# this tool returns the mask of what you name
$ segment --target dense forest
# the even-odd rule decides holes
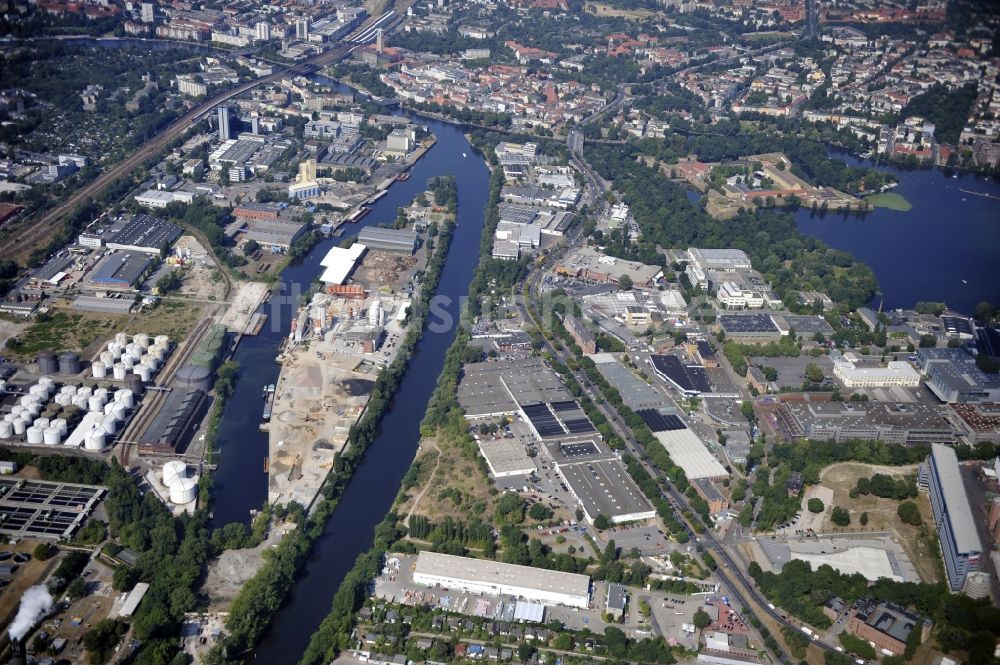
[[[956,144],[969,116],[970,109],[977,96],[977,84],[971,83],[956,90],[951,90],[946,86],[939,84],[932,87],[926,92],[911,99],[899,114],[901,120],[914,115],[922,117],[935,124],[935,136],[938,142],[952,144]]]

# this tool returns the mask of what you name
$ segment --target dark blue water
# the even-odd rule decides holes
[[[456,331],[454,325],[433,325],[443,318],[434,313],[409,365],[390,410],[382,420],[380,431],[331,517],[289,599],[274,620],[254,656],[258,663],[294,663],[302,654],[313,632],[328,612],[333,595],[358,554],[371,547],[375,527],[389,510],[402,478],[411,463],[419,440],[419,424]],[[277,380],[278,368],[273,359],[280,339],[287,334],[297,297],[320,272],[319,260],[340,239],[330,239],[318,244],[301,265],[288,267],[281,275],[281,290],[264,309],[272,316],[264,333],[243,340],[234,357],[241,367],[240,380],[220,423],[219,440],[221,455],[215,478],[215,524],[247,520],[250,509],[261,506],[268,495],[262,461],[267,453],[267,435],[259,432],[262,387]],[[411,180],[394,184],[363,221],[364,225],[391,222],[399,208],[425,189],[427,179],[436,175],[455,175],[458,192],[458,222],[437,293],[450,299],[444,309],[453,322],[458,320],[459,304],[465,295],[477,264],[484,209],[487,200],[489,172],[463,136],[460,128],[429,119],[421,119],[437,137],[437,144],[413,167]],[[347,235],[362,225],[347,226]]]
[[[874,270],[887,308],[912,307],[916,301],[944,302],[958,311],[970,314],[980,301],[1000,303],[1000,200],[964,193],[960,189],[1000,196],[1000,183],[969,175],[953,178],[938,170],[903,171],[889,168],[884,169],[897,175],[900,183],[893,191],[905,197],[913,206],[910,211],[900,212],[879,208],[863,217],[838,215],[814,216],[806,209],[798,211],[795,216],[800,231],[821,239],[831,246],[849,252]],[[852,163],[863,163],[841,155],[837,156]]]

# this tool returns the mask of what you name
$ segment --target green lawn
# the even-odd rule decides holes
[[[878,207],[886,208],[897,211],[904,212],[908,211],[912,208],[912,204],[900,194],[889,192],[887,193],[880,193],[867,196],[863,199],[868,203]]]

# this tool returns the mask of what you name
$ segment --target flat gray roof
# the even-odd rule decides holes
[[[415,574],[431,575],[472,582],[480,582],[513,586],[549,592],[583,596],[589,596],[590,577],[586,575],[556,571],[499,562],[425,551],[421,551],[418,556],[415,568]]]
[[[618,459],[561,463],[557,465],[558,470],[589,516],[596,518],[599,514],[613,519],[641,513],[653,512],[653,508]]]
[[[972,516],[972,512],[961,475],[956,454],[952,448],[941,444],[933,443],[931,452],[938,479],[946,506],[945,514],[950,523],[957,550],[961,552],[982,552],[982,546]]]
[[[564,401],[573,399],[557,375],[538,358],[525,358],[470,364],[463,366],[463,374],[458,390],[459,402],[469,417],[517,411],[519,405]]]
[[[601,353],[590,356],[600,372],[610,384],[618,390],[625,404],[634,410],[651,409],[676,413],[676,409],[673,404],[668,401],[663,394],[637,376],[610,353]]]

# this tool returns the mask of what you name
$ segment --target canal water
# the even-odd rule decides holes
[[[803,233],[818,237],[832,247],[849,252],[875,271],[886,309],[911,307],[918,301],[946,302],[949,307],[970,315],[980,301],[1000,302],[1000,183],[971,175],[951,177],[939,169],[909,171],[879,167],[899,177],[899,184],[892,191],[905,197],[912,205],[912,210],[901,212],[880,208],[863,216],[834,214],[819,216],[804,208],[795,213],[796,224]],[[839,153],[835,156],[850,163],[875,167],[871,164]],[[995,198],[967,193],[990,194]]]
[[[388,511],[416,451],[420,423],[456,329],[453,325],[427,327],[377,435],[315,546],[312,557],[254,655],[254,663],[295,663],[329,609],[332,598],[357,555],[367,550],[373,541],[374,529]],[[267,451],[267,435],[258,431],[263,406],[262,389],[277,380],[279,367],[274,361],[278,344],[287,334],[298,297],[321,272],[319,261],[341,239],[327,239],[317,245],[301,264],[289,267],[282,273],[280,291],[261,309],[271,317],[260,336],[244,338],[234,356],[240,367],[240,379],[220,422],[218,444],[221,456],[215,477],[214,523],[220,525],[233,521],[247,522],[250,509],[262,506],[267,497],[267,477],[262,468]],[[411,170],[411,180],[395,183],[360,223],[346,227],[345,236],[367,225],[393,222],[398,206],[407,205],[433,175],[455,175],[458,193],[457,225],[437,294],[449,298],[444,309],[457,322],[460,302],[466,294],[478,261],[484,207],[487,203],[489,171],[456,126],[424,118],[414,119],[428,126],[438,141]],[[431,323],[443,318],[432,312]]]

